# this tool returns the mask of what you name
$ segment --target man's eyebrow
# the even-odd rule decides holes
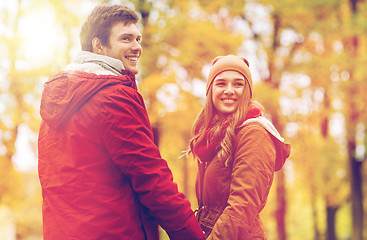
[[[140,34],[136,35],[131,33],[122,33],[118,36],[120,37],[127,36],[131,37],[135,37],[136,36],[138,38],[142,38],[142,35]]]

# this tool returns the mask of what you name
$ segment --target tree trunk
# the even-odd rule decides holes
[[[276,200],[277,204],[276,206],[275,215],[277,226],[278,240],[286,240],[286,210],[286,198],[285,175],[284,170],[277,172],[276,191]],[[265,81],[266,83],[271,85],[274,89],[279,89],[280,76],[276,75],[275,62],[275,56],[277,49],[279,45],[279,33],[281,24],[281,20],[280,16],[275,12],[272,17],[273,19],[273,29],[274,27],[273,40],[271,50],[269,53],[268,67],[269,69],[269,77]],[[278,109],[270,109],[273,124],[278,130],[281,134],[283,128],[280,124],[278,112],[277,113]]]
[[[189,188],[190,183],[190,179],[188,159],[187,157],[184,157],[182,158],[183,162],[183,193],[185,194],[186,198],[189,198],[189,196],[188,196],[190,191]]]
[[[357,160],[356,153],[356,126],[360,120],[360,116],[358,111],[357,104],[354,100],[353,96],[358,92],[356,88],[359,87],[352,81],[355,81],[354,76],[355,71],[352,64],[352,70],[350,70],[350,81],[347,91],[348,102],[346,104],[347,111],[346,116],[347,144],[350,170],[351,188],[352,219],[352,240],[363,240],[363,215],[364,211],[363,206],[362,173],[362,162]],[[349,42],[346,46],[346,50],[351,56],[354,59],[358,58],[359,40],[359,36],[355,35],[349,39]],[[352,14],[352,21],[357,17],[358,11],[358,0],[349,0]]]
[[[348,89],[349,103],[347,103],[346,125],[347,125],[347,143],[349,162],[350,167],[351,191],[352,215],[352,240],[363,240],[363,215],[364,211],[363,206],[362,175],[362,162],[356,158],[356,127],[359,120],[359,113],[356,107],[356,103],[354,102],[353,95],[357,92],[355,84],[351,83]],[[359,39],[356,35],[351,38],[351,40],[347,50],[353,58],[358,58]],[[351,11],[353,15],[352,18],[356,17],[358,12],[358,0],[350,0]],[[355,80],[354,79],[354,69],[350,70],[351,81]]]
[[[355,141],[348,141],[348,147],[350,167],[351,185],[351,191],[352,213],[352,240],[363,240],[363,202],[362,181],[362,173],[361,175],[362,162],[358,161],[355,156],[355,152],[356,146]]]
[[[335,225],[335,221],[336,213],[338,209],[338,207],[335,207],[327,206],[326,210],[327,212],[327,240],[334,240],[338,239],[336,237]]]
[[[195,192],[195,189],[192,189],[193,184],[191,183],[195,183],[196,179],[195,177],[192,179],[191,180],[190,176],[196,176],[196,174],[194,175],[192,175],[191,171],[190,164],[191,159],[187,156],[183,156],[185,157],[182,157],[183,163],[183,193],[185,194],[186,198],[190,200],[192,196],[192,193],[196,193]],[[191,131],[185,131],[184,133],[183,131],[182,138],[186,140],[184,141],[187,143],[189,143],[191,136]],[[188,150],[186,149],[182,150],[184,151]],[[196,195],[194,194],[194,198],[196,199],[195,197]],[[190,107],[191,105],[191,100],[190,102]]]
[[[286,198],[285,177],[284,170],[282,170],[277,173],[277,184],[276,188],[277,196],[276,194],[277,204],[277,208],[275,212],[275,215],[277,224],[278,240],[286,240],[286,226],[285,222],[286,210]]]
[[[354,100],[352,96],[356,94],[357,90],[355,84],[351,84],[346,88],[348,96],[350,98],[346,104],[346,125],[348,158],[349,158],[350,179],[351,189],[352,220],[352,240],[363,240],[363,201],[362,178],[362,161],[359,161],[356,156],[356,128],[360,117],[357,108],[357,104]],[[353,71],[351,71],[351,78],[353,81]]]
[[[335,222],[336,212],[338,208],[339,207],[331,205],[328,199],[328,198],[327,194],[325,197],[326,201],[326,214],[327,230],[326,228],[327,236],[327,240],[336,240]],[[322,117],[321,124],[321,132],[322,136],[325,140],[328,138],[329,134],[329,116],[326,114]],[[324,102],[324,110],[325,114],[330,111],[330,100],[329,96],[328,91],[329,90],[325,89]]]
[[[153,135],[153,139],[154,143],[158,148],[159,146],[160,133],[158,124],[154,125],[156,126],[152,126]]]

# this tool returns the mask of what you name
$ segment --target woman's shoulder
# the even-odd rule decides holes
[[[245,134],[245,135],[253,133],[266,133],[271,135],[277,139],[281,142],[284,142],[284,140],[273,124],[266,118],[262,116],[254,118],[252,118],[248,119],[241,124],[238,131],[239,135],[241,135]]]
[[[245,136],[247,136],[257,134],[268,134],[266,130],[260,122],[256,121],[247,121],[247,120],[241,124],[237,129],[237,133],[236,135],[238,139],[242,138]]]
[[[240,126],[238,134],[238,139],[239,145],[243,145],[245,143],[249,144],[258,145],[265,147],[267,142],[272,142],[275,147],[277,151],[275,171],[280,170],[284,164],[285,160],[289,157],[291,148],[290,144],[284,142],[284,140],[280,134],[274,126],[269,120],[264,117],[259,117],[253,118],[247,120],[243,123]],[[266,139],[269,140],[271,141],[266,141]]]

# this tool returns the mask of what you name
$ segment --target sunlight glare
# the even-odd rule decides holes
[[[63,45],[62,38],[57,37],[61,35],[57,30],[56,26],[57,26],[54,14],[50,9],[44,7],[40,9],[35,9],[29,12],[20,22],[19,27],[19,31],[21,36],[25,43],[22,45],[22,49],[25,53],[25,58],[33,64],[35,64],[39,66],[47,62],[51,61],[58,47]]]

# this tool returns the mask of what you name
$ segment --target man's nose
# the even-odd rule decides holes
[[[133,50],[135,51],[140,50],[138,51],[142,51],[142,46],[141,45],[138,41],[134,41],[132,47]]]

